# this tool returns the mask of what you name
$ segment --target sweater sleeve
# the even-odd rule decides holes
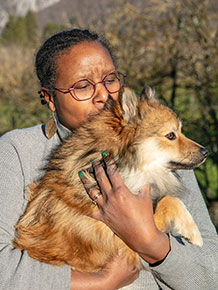
[[[163,262],[159,265],[155,267],[150,267],[150,269],[161,289],[192,290],[213,290],[217,289],[218,281],[218,237],[214,226],[211,221],[205,204],[197,183],[193,172],[187,171],[181,171],[181,176],[186,187],[186,193],[180,198],[182,200],[193,217],[201,233],[203,240],[203,246],[201,247],[196,246],[189,243],[186,240],[170,235],[171,251]]]
[[[70,290],[70,266],[55,266],[43,263],[33,259],[25,251],[21,251],[13,248],[12,243],[15,231],[14,226],[17,222],[25,206],[24,189],[24,175],[22,169],[22,165],[16,150],[12,144],[0,138],[0,289],[15,290],[21,290]]]

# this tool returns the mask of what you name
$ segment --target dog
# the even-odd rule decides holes
[[[181,131],[182,125],[176,114],[170,108],[159,103],[150,87],[147,87],[139,98],[130,88],[124,88],[117,101],[110,100],[100,114],[95,116],[73,132],[54,153],[47,166],[44,177],[29,187],[30,200],[24,213],[16,225],[16,234],[12,246],[21,250],[27,250],[31,257],[43,262],[58,265],[68,264],[74,269],[81,271],[92,272],[99,271],[105,264],[108,259],[119,250],[127,257],[129,263],[142,270],[142,265],[138,254],[131,249],[103,223],[90,217],[95,212],[97,207],[92,203],[78,175],[79,170],[83,170],[87,178],[97,187],[95,179],[89,171],[90,165],[94,160],[101,160],[103,151],[107,152],[114,159],[119,172],[128,188],[134,193],[138,192],[147,183],[151,183],[151,195],[155,210],[154,217],[156,225],[159,230],[168,233],[173,230],[193,244],[202,246],[202,237],[192,217],[181,200],[177,196],[181,196],[184,189],[176,169],[193,169],[204,162],[208,153],[207,149],[184,136]]]

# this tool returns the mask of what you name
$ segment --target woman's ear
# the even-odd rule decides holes
[[[54,112],[56,110],[55,106],[54,97],[52,96],[47,88],[42,87],[41,90],[41,94],[51,110],[52,111]]]

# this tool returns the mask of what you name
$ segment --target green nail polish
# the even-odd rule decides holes
[[[79,171],[78,174],[80,178],[83,178],[84,175],[83,175],[82,171]]]
[[[104,158],[108,157],[107,156],[107,154],[105,150],[104,152],[102,152],[103,159]]]

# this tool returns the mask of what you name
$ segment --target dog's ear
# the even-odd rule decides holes
[[[138,104],[139,100],[137,96],[134,91],[127,87],[126,86],[123,90],[123,92],[120,101],[123,112],[123,117],[124,119],[127,123],[133,118],[137,115],[138,111]]]
[[[158,101],[156,97],[155,96],[155,90],[150,87],[151,86],[147,86],[145,87],[144,87],[140,95],[140,99],[143,100],[143,99],[147,101],[147,102],[151,104],[154,103],[158,103]]]

